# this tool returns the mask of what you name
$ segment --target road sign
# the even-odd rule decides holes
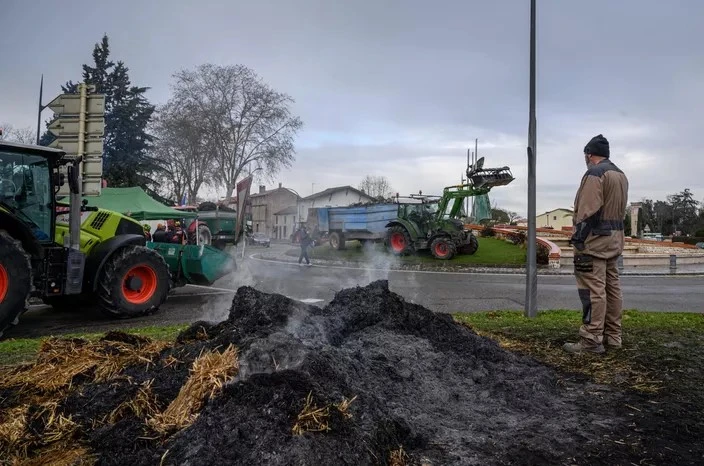
[[[62,94],[57,97],[46,106],[56,113],[63,115],[79,115],[81,102],[79,94]],[[85,113],[103,116],[105,110],[104,108],[105,96],[100,94],[88,94],[86,97],[86,109]]]
[[[64,150],[68,154],[73,155],[77,155],[78,151],[78,141],[75,139],[61,138],[57,138],[48,146],[51,147]],[[83,155],[96,155],[101,156],[102,154],[103,143],[102,139],[92,139],[84,141]]]
[[[61,137],[66,137],[68,136],[78,138],[80,127],[80,118],[62,117],[53,121],[49,124],[48,129],[54,136]],[[98,137],[103,136],[105,124],[104,118],[91,117],[85,120],[85,137],[97,136]]]
[[[57,114],[55,119],[49,124],[48,129],[56,138],[49,146],[61,149],[69,155],[84,157],[80,169],[83,185],[83,195],[94,196],[100,195],[102,184],[102,160],[104,128],[105,96],[94,92],[94,87],[82,83],[78,85],[79,94],[62,94],[51,101],[47,106]],[[59,195],[69,195],[68,186],[66,183],[59,191]]]

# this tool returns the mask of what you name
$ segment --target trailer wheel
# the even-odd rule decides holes
[[[20,316],[27,308],[27,301],[32,287],[32,271],[29,257],[25,252],[20,243],[4,232],[0,232],[0,337],[7,328],[17,324]]]
[[[198,228],[198,244],[212,245],[212,235],[211,231],[208,226],[204,225],[200,225]]]
[[[456,247],[454,243],[450,238],[441,237],[433,240],[430,247],[432,255],[437,259],[446,260],[452,259],[456,253]]]
[[[413,250],[411,239],[409,234],[405,228],[401,226],[391,226],[387,233],[387,245],[389,249],[393,254],[400,255],[410,254]]]
[[[336,250],[344,250],[346,247],[344,235],[342,233],[334,232],[330,234],[329,243],[332,248]]]
[[[168,267],[164,260],[157,252],[142,246],[127,246],[115,252],[106,265],[100,275],[99,284],[97,292],[102,312],[111,317],[124,318],[130,318],[148,314],[157,310],[166,299],[170,288],[171,279]]]
[[[471,233],[469,243],[462,246],[458,251],[462,254],[466,254],[471,255],[475,253],[478,249],[479,246],[478,239],[472,234]]]

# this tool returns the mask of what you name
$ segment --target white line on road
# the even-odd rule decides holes
[[[184,287],[191,287],[203,289],[207,290],[211,290],[218,291],[226,293],[232,293],[232,294],[236,293],[236,290],[221,288],[209,286],[198,285],[190,284],[189,284]]]
[[[410,273],[429,274],[469,275],[498,276],[516,275],[524,277],[525,273],[506,273],[484,272],[463,272],[441,271],[415,270],[393,269],[380,269],[365,267],[339,266],[335,265],[319,265],[313,264],[314,267],[328,268],[348,270],[373,271],[388,272]],[[290,265],[296,265],[298,264],[288,262],[257,257],[257,254],[252,254],[248,258],[263,262]],[[561,276],[556,274],[550,276]]]
[[[315,267],[348,270],[371,271],[417,274],[434,274],[457,275],[471,275],[494,276],[517,276],[525,278],[525,271],[516,273],[478,272],[464,272],[442,271],[418,270],[394,269],[379,269],[367,267],[361,267],[312,264]],[[637,277],[640,278],[658,278],[673,279],[699,277],[699,274],[693,275],[674,275],[656,274],[652,275],[628,274],[622,274],[621,278]],[[264,259],[260,257],[256,257],[258,253],[249,256],[250,259],[263,262],[290,265],[297,265],[296,263],[270,259]],[[573,274],[539,274],[540,277],[573,277]]]

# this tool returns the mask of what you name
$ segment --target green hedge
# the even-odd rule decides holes
[[[677,236],[673,237],[673,242],[678,242],[692,245],[696,245],[698,243],[704,242],[704,237],[696,236]]]

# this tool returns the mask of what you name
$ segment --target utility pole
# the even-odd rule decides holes
[[[531,0],[530,25],[530,76],[529,91],[530,95],[529,104],[529,123],[527,156],[528,160],[528,226],[525,309],[525,317],[537,317],[537,259],[536,255],[537,249],[536,240],[536,123],[536,5],[536,0]]]
[[[36,144],[36,145],[40,145],[40,140],[41,128],[40,130],[41,122],[41,114],[44,108],[47,108],[42,105],[43,95],[43,73],[41,76],[39,96],[38,110],[37,121]]]

